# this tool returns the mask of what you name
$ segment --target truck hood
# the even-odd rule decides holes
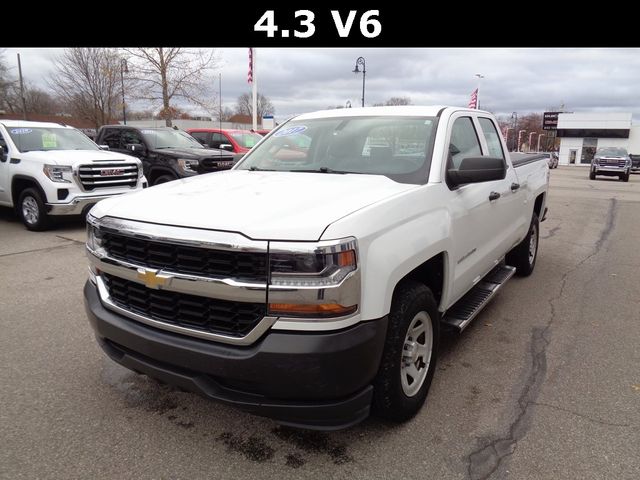
[[[318,240],[329,224],[359,209],[394,195],[416,188],[416,185],[398,183],[379,175],[338,174],[280,172],[264,172],[240,170],[229,170],[174,181],[138,192],[101,201],[90,213],[99,218],[106,216],[161,224],[238,232],[252,239],[305,240]]]
[[[73,166],[77,164],[86,163],[94,161],[139,161],[134,157],[119,153],[100,150],[51,150],[47,151],[33,151],[20,153],[19,156],[22,160],[29,161],[40,162],[44,164],[52,164],[62,166]]]
[[[179,148],[169,147],[171,148],[153,149],[154,152],[160,154],[173,156],[177,158],[183,158],[196,159],[223,156],[232,157],[233,153],[224,150],[209,148]]]

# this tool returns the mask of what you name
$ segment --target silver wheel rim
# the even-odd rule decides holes
[[[431,318],[427,312],[421,311],[416,314],[410,323],[405,339],[403,347],[401,363],[401,383],[404,394],[411,397],[417,394],[426,379],[429,368],[433,344],[433,332]]]
[[[23,200],[22,205],[22,213],[24,218],[27,223],[32,224],[37,223],[39,216],[39,210],[37,202],[34,198],[30,196],[26,196]]]
[[[535,225],[533,225],[532,228],[532,232],[529,244],[529,264],[532,265],[534,261],[536,255],[537,245],[537,230]]]

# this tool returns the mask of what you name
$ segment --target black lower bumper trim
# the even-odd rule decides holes
[[[386,334],[387,318],[363,323],[338,332],[317,332],[304,334],[291,332],[270,332],[263,339],[248,347],[238,347],[184,337],[149,327],[121,316],[104,308],[98,297],[95,286],[88,282],[85,286],[85,305],[90,322],[102,347],[110,358],[128,368],[190,391],[199,393],[211,399],[233,405],[254,414],[272,418],[282,424],[305,428],[327,430],[346,428],[365,419],[369,414],[373,390],[371,383],[377,372]]]

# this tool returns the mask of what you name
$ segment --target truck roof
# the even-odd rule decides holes
[[[58,123],[48,122],[40,122],[21,120],[4,120],[0,120],[0,122],[6,127],[14,127],[27,128],[31,127],[38,128],[36,127],[49,128],[69,128],[73,129],[74,127],[69,126]]]
[[[461,107],[456,107],[440,105],[434,106],[420,106],[410,105],[408,106],[391,106],[377,107],[349,108],[325,110],[307,113],[295,117],[296,120],[304,120],[320,118],[348,117],[361,116],[437,116],[444,109],[449,108],[458,111],[480,112],[478,110]]]

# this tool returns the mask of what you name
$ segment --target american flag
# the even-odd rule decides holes
[[[478,90],[477,88],[472,92],[468,106],[468,108],[477,109],[478,107],[477,101],[478,99]]]
[[[249,65],[247,81],[249,84],[253,83],[253,48],[249,48]]]

